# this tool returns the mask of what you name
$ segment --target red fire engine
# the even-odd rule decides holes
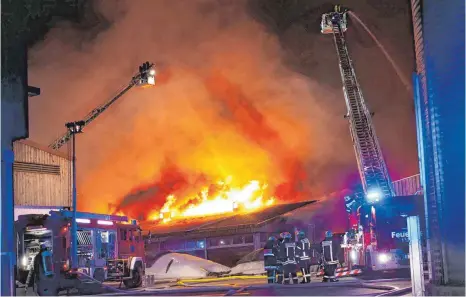
[[[140,287],[145,268],[144,261],[144,244],[141,234],[141,230],[135,221],[129,222],[127,217],[77,212],[76,220],[78,225],[77,233],[78,243],[78,271],[87,275],[99,281],[122,281],[129,288]],[[15,230],[17,238],[17,280],[22,283],[26,282],[27,275],[33,266],[34,258],[39,254],[40,248],[44,244],[50,247],[52,258],[53,267],[50,267],[49,277],[41,279],[39,278],[40,272],[36,272],[34,280],[43,282],[38,285],[39,290],[46,288],[48,292],[57,293],[61,290],[77,287],[76,276],[72,277],[69,266],[71,237],[70,231],[72,211],[61,210],[63,211],[51,211],[49,215],[39,215],[35,214],[21,215],[15,223]]]

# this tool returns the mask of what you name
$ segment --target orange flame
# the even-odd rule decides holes
[[[151,220],[156,220],[162,223],[167,223],[175,219],[194,217],[202,217],[223,214],[232,213],[236,211],[247,212],[272,205],[275,201],[274,197],[264,199],[264,191],[267,185],[254,180],[241,187],[237,187],[231,186],[232,177],[228,177],[225,181],[220,181],[216,184],[222,188],[213,195],[209,193],[208,187],[204,187],[201,191],[196,203],[191,203],[187,204],[181,203],[177,203],[177,201],[188,201],[193,200],[184,198],[178,199],[172,194],[167,197],[165,202],[159,210],[153,210],[148,217]]]

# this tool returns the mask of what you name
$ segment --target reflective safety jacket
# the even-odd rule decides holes
[[[281,247],[284,243],[284,240],[280,238],[280,239],[277,240],[275,247],[275,253],[278,267],[282,265],[282,260],[280,256],[280,253]]]
[[[280,246],[279,254],[279,258],[281,261],[283,265],[292,264],[296,264],[296,246],[295,242],[293,242],[286,240]]]
[[[277,263],[277,251],[275,243],[272,241],[267,241],[264,247],[264,264],[265,270],[269,270],[276,269]]]
[[[311,245],[308,239],[306,238],[299,240],[296,244],[296,257],[298,261],[298,263],[303,262],[309,261],[310,260],[311,250]]]
[[[339,249],[338,251],[337,244],[332,240],[327,238],[321,243],[322,247],[322,259],[325,265],[326,264],[335,264],[339,263],[338,259],[338,255]]]

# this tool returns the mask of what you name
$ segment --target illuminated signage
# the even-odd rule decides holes
[[[404,232],[391,232],[391,237],[394,238],[400,238],[402,239],[410,237],[408,236],[408,232],[406,231],[402,231]]]

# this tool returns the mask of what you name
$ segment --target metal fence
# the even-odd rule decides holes
[[[420,195],[423,193],[421,183],[420,176],[421,175],[418,174],[408,177],[395,181],[392,182],[393,188],[396,196]]]

